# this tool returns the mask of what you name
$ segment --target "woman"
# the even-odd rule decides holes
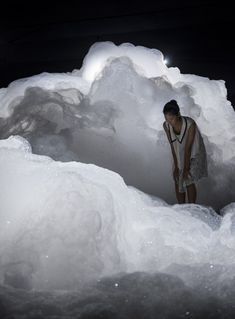
[[[185,203],[186,192],[187,190],[188,202],[191,203],[196,203],[197,192],[195,183],[203,177],[208,176],[207,167],[207,159],[205,146],[200,132],[195,122],[191,117],[181,116],[179,106],[175,100],[172,100],[165,104],[163,111],[166,121],[162,124],[167,135],[170,144],[174,162],[174,166],[173,175],[175,183],[175,190],[177,199],[179,204]]]

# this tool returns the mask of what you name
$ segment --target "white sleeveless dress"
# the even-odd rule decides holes
[[[187,180],[183,180],[184,157],[186,141],[188,136],[188,132],[191,125],[194,121],[191,117],[182,116],[183,121],[181,131],[179,135],[175,134],[173,128],[170,124],[166,123],[170,134],[170,141],[173,145],[177,159],[178,166],[179,170],[179,179],[177,182],[179,185],[179,192],[185,192],[187,186],[198,181],[202,178],[208,176],[207,163],[207,158],[205,146],[201,134],[197,125],[196,126],[195,135],[191,151],[190,162],[190,172],[191,176]],[[174,162],[173,164],[173,170],[174,168]]]

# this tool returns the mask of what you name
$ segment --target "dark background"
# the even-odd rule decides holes
[[[151,48],[159,49],[169,60],[168,66],[177,66],[184,73],[191,73],[215,79],[224,79],[228,90],[228,98],[235,107],[234,29],[234,15],[231,5],[226,1],[162,1],[105,1],[101,0],[96,2],[84,1],[71,2],[67,1],[54,3],[49,1],[45,2],[35,2],[15,4],[9,1],[1,13],[0,28],[0,87],[5,87],[11,82],[16,79],[29,76],[43,72],[68,72],[80,68],[84,57],[93,43],[99,41],[111,41],[118,45],[124,42],[129,42],[135,45],[141,45]]]

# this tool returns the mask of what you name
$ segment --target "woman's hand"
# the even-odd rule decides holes
[[[183,180],[185,180],[193,176],[191,174],[190,172],[190,169],[184,168],[183,173]]]
[[[177,167],[175,167],[173,174],[174,179],[176,182],[179,178],[179,168]]]

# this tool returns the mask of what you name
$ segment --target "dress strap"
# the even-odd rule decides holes
[[[178,143],[182,143],[183,140],[187,131],[187,118],[186,117],[182,117],[185,121],[185,127],[181,140],[177,140],[180,142]],[[183,127],[182,128],[183,130]]]
[[[172,143],[176,141],[176,137],[175,139],[172,139],[171,130],[171,129],[168,123],[167,124],[169,132],[170,139],[170,143]]]

